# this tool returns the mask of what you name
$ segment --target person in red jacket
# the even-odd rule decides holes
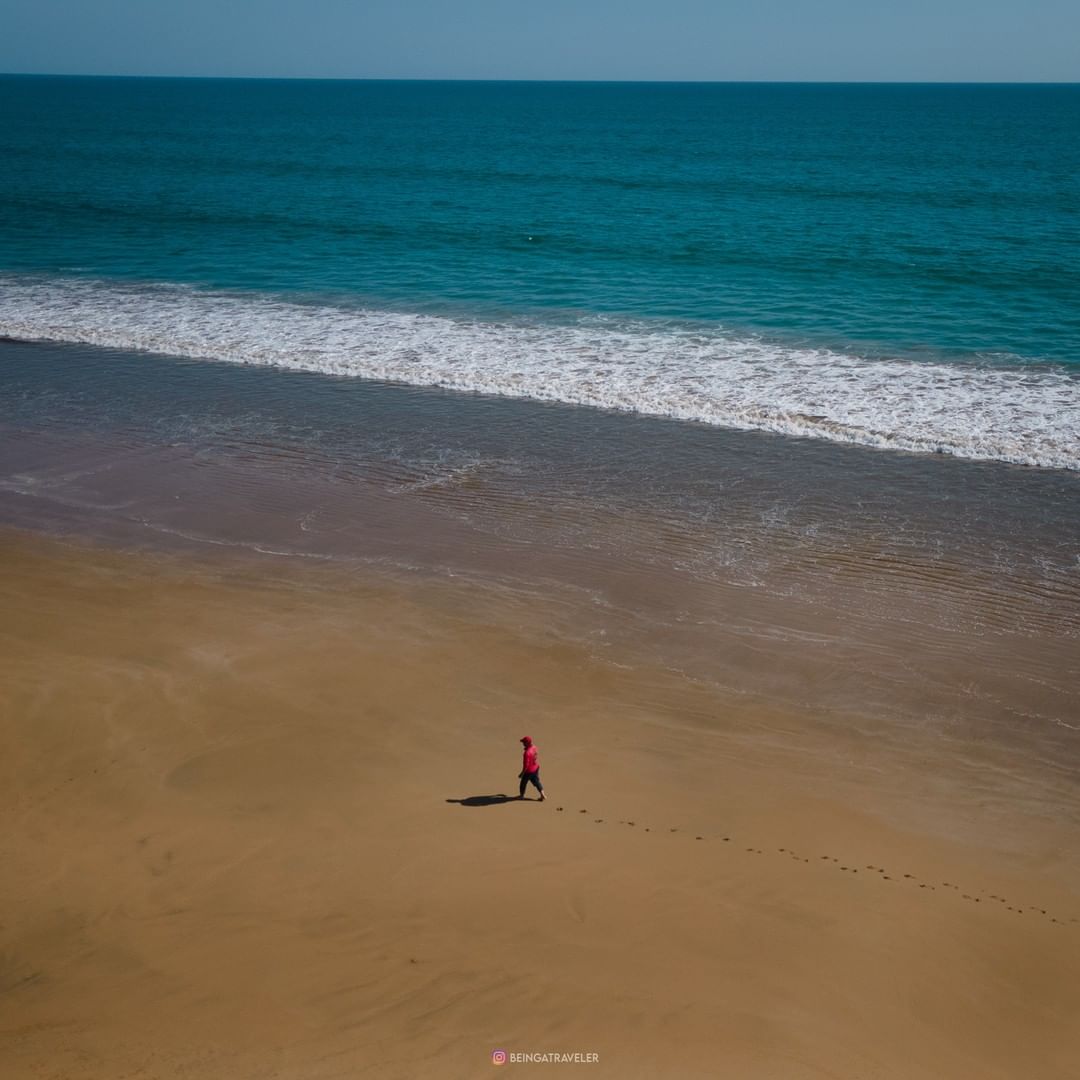
[[[519,799],[524,799],[527,784],[532,783],[539,792],[539,801],[545,801],[544,790],[540,780],[539,771],[538,752],[536,747],[529,736],[523,736],[520,741],[523,745],[522,771],[519,775],[520,782],[519,793]]]

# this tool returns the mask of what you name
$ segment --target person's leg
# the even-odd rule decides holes
[[[539,772],[538,770],[528,776],[530,780],[539,792],[539,798],[541,802],[545,800],[544,790],[540,780]]]
[[[528,774],[522,774],[519,786],[519,800],[524,798],[525,789],[528,782]]]

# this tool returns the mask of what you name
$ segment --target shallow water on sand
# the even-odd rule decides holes
[[[92,536],[134,546],[180,546],[335,566],[349,575],[459,577],[491,585],[524,614],[533,600],[559,609],[552,630],[625,664],[644,657],[735,694],[798,706],[887,743],[929,738],[950,754],[984,743],[1074,780],[1080,769],[1080,475],[900,454],[568,407],[79,347],[5,343],[1,348],[0,518],[5,524]]]

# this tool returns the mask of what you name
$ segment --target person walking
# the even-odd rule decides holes
[[[539,801],[545,801],[544,789],[541,783],[539,774],[538,751],[532,740],[529,736],[523,736],[520,741],[523,745],[522,771],[519,775],[520,783],[518,799],[524,799],[527,784],[532,783],[539,792]]]

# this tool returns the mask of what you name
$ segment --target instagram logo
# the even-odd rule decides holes
[[[507,1061],[507,1051],[500,1049],[496,1049],[491,1052],[492,1064],[497,1065],[504,1065]]]

